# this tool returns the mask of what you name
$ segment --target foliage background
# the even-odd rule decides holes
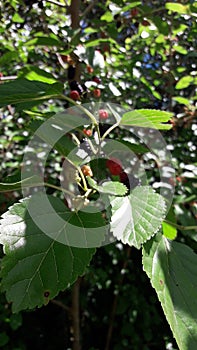
[[[186,226],[195,225],[197,208],[195,201],[196,195],[196,138],[197,130],[195,109],[196,95],[196,5],[194,1],[169,2],[163,1],[124,1],[119,0],[111,2],[97,1],[58,1],[21,1],[1,1],[0,48],[0,58],[1,84],[18,76],[37,81],[48,82],[61,82],[64,86],[64,94],[69,96],[68,65],[64,60],[64,56],[74,52],[81,57],[81,64],[78,72],[81,84],[91,80],[93,75],[100,76],[101,82],[102,100],[118,103],[131,108],[155,108],[174,112],[172,129],[163,133],[173,157],[173,161],[176,172],[176,191],[173,203],[173,212],[178,223]],[[80,319],[82,348],[91,350],[102,349],[178,349],[150,283],[142,270],[140,253],[133,248],[123,247],[120,243],[104,247],[98,250],[86,274],[80,281]],[[13,315],[3,293],[0,300],[0,348],[5,350],[40,349],[68,349],[72,347],[72,333],[70,317],[70,309],[72,305],[73,292],[72,288],[57,297],[44,308]],[[68,103],[57,99],[48,101],[38,106],[29,106],[16,109],[11,106],[0,109],[0,124],[1,128],[0,149],[1,170],[0,181],[11,175],[15,181],[19,178],[19,170],[23,155],[23,149],[32,135],[31,122],[39,114],[55,113],[68,107]],[[14,191],[0,194],[0,212],[5,212],[7,208],[21,197],[21,192]],[[197,235],[195,231],[179,231],[176,240],[186,243],[196,251],[197,247]],[[49,179],[55,183],[61,160],[56,154],[52,154],[48,169]],[[150,183],[155,184],[158,175],[153,158],[144,156]],[[91,92],[83,102],[95,100]],[[79,12],[73,12],[73,5],[80,3]],[[87,66],[92,66],[94,70],[91,74]]]

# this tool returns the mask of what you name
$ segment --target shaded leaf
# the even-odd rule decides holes
[[[161,235],[158,235],[145,244],[143,248],[143,265],[144,269],[151,281],[152,285],[155,289],[162,306],[164,312],[180,350],[195,350],[197,347],[197,300],[196,296],[197,286],[197,274],[196,270],[197,262],[197,255],[188,246],[173,241],[171,242]]]
[[[72,235],[78,236],[78,242],[89,245],[88,239],[98,243],[102,241],[104,230],[103,226],[104,222],[100,213],[70,212],[60,199],[50,196],[47,197],[51,206],[51,212],[44,204],[44,195],[40,193],[34,196],[29,199],[25,199],[11,207],[3,216],[1,223],[0,243],[4,245],[4,251],[6,255],[2,260],[2,268],[1,272],[2,282],[2,289],[6,290],[7,300],[13,303],[13,311],[17,312],[23,309],[41,306],[57,295],[59,291],[68,287],[76,280],[78,276],[83,274],[87,265],[90,261],[96,249],[90,248],[78,248],[60,243],[73,240]],[[62,221],[63,225],[58,225],[58,220],[55,219],[57,212]],[[27,210],[34,209],[34,221]],[[45,234],[46,230],[50,231],[49,234]],[[73,226],[73,232],[69,229]],[[95,233],[96,227],[99,232]],[[41,225],[44,231],[39,228]],[[86,232],[89,227],[89,233]]]
[[[63,84],[59,83],[49,84],[42,82],[34,81],[30,81],[25,79],[19,78],[12,82],[6,83],[0,85],[0,107],[5,106],[9,104],[21,104],[19,108],[24,109],[23,103],[30,103],[34,105],[41,101],[48,100],[46,99],[54,98],[58,95],[63,92]]]

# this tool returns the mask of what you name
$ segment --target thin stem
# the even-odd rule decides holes
[[[80,174],[83,184],[83,189],[86,193],[88,190],[88,189],[86,181],[83,173],[80,167],[77,167],[77,169]]]
[[[71,103],[73,104],[81,110],[90,118],[92,122],[95,126],[96,127],[98,127],[98,123],[95,117],[94,116],[94,115],[81,105],[75,102],[75,101],[68,97],[63,95],[60,95],[59,98],[62,99],[66,100]]]
[[[102,142],[110,132],[114,129],[119,126],[119,122],[116,123],[109,128],[103,135],[101,139]]]
[[[174,223],[165,219],[164,222],[165,222],[170,225],[181,230],[197,230],[197,226],[193,225],[195,226],[185,226]]]
[[[89,5],[80,16],[81,18],[86,16],[88,12],[90,12],[93,7],[95,6],[98,1],[99,0],[96,0],[92,1]]]
[[[61,187],[59,187],[55,185],[49,183],[45,183],[44,182],[44,186],[58,190],[63,192],[69,195],[70,196],[74,196],[73,193]],[[33,186],[38,186],[37,184]],[[43,184],[39,185],[42,186]]]
[[[60,7],[64,7],[64,8],[68,6],[65,4],[63,4],[53,0],[46,0],[46,2],[48,2],[52,4],[56,5]]]
[[[60,301],[58,300],[51,300],[51,303],[56,305],[60,307],[64,310],[70,314],[71,312],[71,308],[66,305]]]

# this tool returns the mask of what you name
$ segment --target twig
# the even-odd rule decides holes
[[[56,305],[60,307],[64,310],[70,314],[71,314],[71,308],[66,305],[60,301],[58,300],[51,300],[51,303]]]
[[[163,221],[170,225],[181,230],[197,230],[197,225],[191,226],[185,226],[177,224],[167,220],[165,220]]]
[[[81,278],[77,278],[79,279],[74,283],[72,291],[72,306],[71,310],[72,314],[72,319],[73,337],[73,343],[72,350],[81,350],[80,339],[80,313],[79,298],[80,286]]]
[[[107,350],[111,349],[110,344],[112,336],[114,323],[116,312],[118,300],[119,294],[116,294],[113,301],[111,312],[110,319],[107,336],[106,341],[105,350]],[[128,264],[131,251],[131,247],[129,246],[128,245],[126,253],[126,257],[127,257],[123,264],[122,269],[123,270],[125,270],[126,269]],[[124,275],[122,275],[119,281],[118,285],[119,289],[123,283],[124,277]]]
[[[60,7],[64,7],[64,8],[68,6],[65,4],[63,4],[53,0],[47,0],[45,1],[51,3]]]
[[[3,77],[0,77],[0,81],[14,80],[18,78],[17,76],[7,76]]]
[[[98,1],[99,0],[95,0],[93,1],[89,4],[89,5],[80,16],[80,17],[84,17],[88,14],[87,13],[91,11],[91,10],[95,5]]]

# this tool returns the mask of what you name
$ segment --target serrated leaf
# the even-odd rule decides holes
[[[171,126],[170,124],[162,124],[169,121],[173,114],[172,113],[158,110],[140,109],[142,110],[136,110],[124,113],[122,117],[120,124],[121,125],[135,126],[152,128],[157,129],[161,129],[168,130],[172,127]]]
[[[111,225],[111,230],[116,238],[122,241],[122,242],[131,246],[134,246],[139,249],[141,245],[153,236],[158,230],[164,218],[165,214],[165,202],[162,196],[154,192],[152,188],[148,186],[143,187],[139,186],[134,189],[130,195],[123,198],[114,198],[112,197],[110,202],[112,210]]]
[[[2,289],[6,291],[8,301],[13,302],[13,311],[17,312],[23,309],[39,307],[46,303],[57,295],[59,291],[66,289],[76,280],[78,276],[83,274],[87,265],[95,251],[95,248],[81,248],[65,245],[60,242],[66,239],[69,242],[73,241],[72,234],[76,236],[76,232],[78,232],[78,239],[81,243],[93,241],[98,245],[103,239],[105,228],[103,228],[104,222],[101,213],[91,212],[70,212],[60,199],[50,196],[47,197],[52,209],[44,205],[44,195],[40,193],[28,199],[25,199],[11,207],[3,216],[0,227],[0,243],[4,245],[4,251],[6,255],[2,260],[2,267],[1,271],[2,283]],[[63,220],[64,225],[58,225],[58,221],[55,219],[57,212],[59,217]],[[34,209],[34,221],[27,210]],[[69,225],[73,225],[78,231],[72,233]],[[49,235],[44,233],[48,228]],[[44,232],[38,227],[43,226]],[[97,229],[97,233],[93,232]]]
[[[124,196],[127,192],[128,191],[127,187],[123,184],[117,181],[108,181],[104,182],[100,185],[97,185],[97,184],[94,180],[89,177],[87,177],[88,182],[91,187],[99,192],[104,194],[108,194],[116,196]]]
[[[172,241],[171,242],[161,235],[157,235],[150,241],[145,244],[143,248],[143,265],[144,269],[151,281],[152,285],[155,289],[162,306],[164,312],[180,350],[195,350],[197,347],[197,300],[196,296],[197,286],[197,274],[196,270],[197,262],[197,255],[186,245]]]
[[[26,107],[27,109],[28,104],[35,105],[42,101],[52,98],[54,98],[58,95],[63,92],[63,84],[59,83],[49,84],[42,82],[35,81],[31,81],[24,79],[20,78],[11,82],[0,85],[0,107],[5,106],[9,104],[19,104],[18,108],[24,109]]]
[[[194,78],[192,76],[188,75],[189,76],[186,76],[180,79],[177,83],[175,87],[177,89],[182,89],[186,88],[191,84],[194,82]]]

